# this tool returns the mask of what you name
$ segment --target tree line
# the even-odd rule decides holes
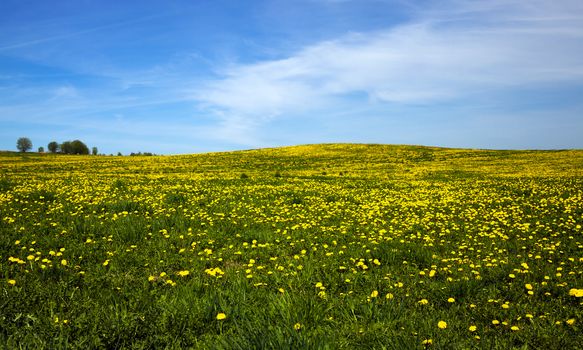
[[[87,145],[83,142],[79,140],[74,140],[72,141],[67,141],[60,143],[53,141],[47,144],[47,148],[49,152],[54,153],[70,154],[87,155],[91,153]],[[17,140],[16,146],[19,151],[24,153],[32,149],[33,145],[30,139],[26,137],[22,137]],[[99,153],[97,147],[92,147],[91,154],[96,155]],[[39,153],[43,153],[45,148],[41,146],[37,149]]]

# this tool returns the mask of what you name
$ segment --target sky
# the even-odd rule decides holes
[[[357,143],[409,144],[448,147],[500,149],[583,149],[583,1],[577,0],[434,0],[244,0],[123,0],[1,0],[0,5],[0,150],[15,150],[18,137],[30,137],[34,150],[49,143],[78,139],[106,154],[145,152],[160,154],[182,154],[332,142]]]

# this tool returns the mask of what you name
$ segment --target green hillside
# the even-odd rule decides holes
[[[8,348],[61,349],[115,348],[288,349],[311,348],[348,349],[472,348],[571,349],[583,344],[583,151],[513,151],[467,150],[414,146],[327,144],[178,156],[125,157],[0,153],[0,343]]]

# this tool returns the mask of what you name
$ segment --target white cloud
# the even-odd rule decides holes
[[[580,83],[583,79],[583,6],[580,1],[449,1],[420,11],[411,22],[373,33],[353,33],[334,40],[311,45],[284,59],[232,66],[224,71],[218,79],[207,83],[196,95],[196,99],[212,110],[219,111],[224,123],[238,123],[247,127],[263,122],[277,115],[295,113],[332,104],[336,98],[355,93],[368,95],[371,103],[427,103],[453,99],[484,90],[569,82]]]

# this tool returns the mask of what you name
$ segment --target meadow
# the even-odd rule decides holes
[[[182,156],[122,157],[0,153],[0,347],[34,349],[135,348],[270,349],[575,349],[583,343],[583,151],[507,151],[467,150],[406,146],[328,144]]]

